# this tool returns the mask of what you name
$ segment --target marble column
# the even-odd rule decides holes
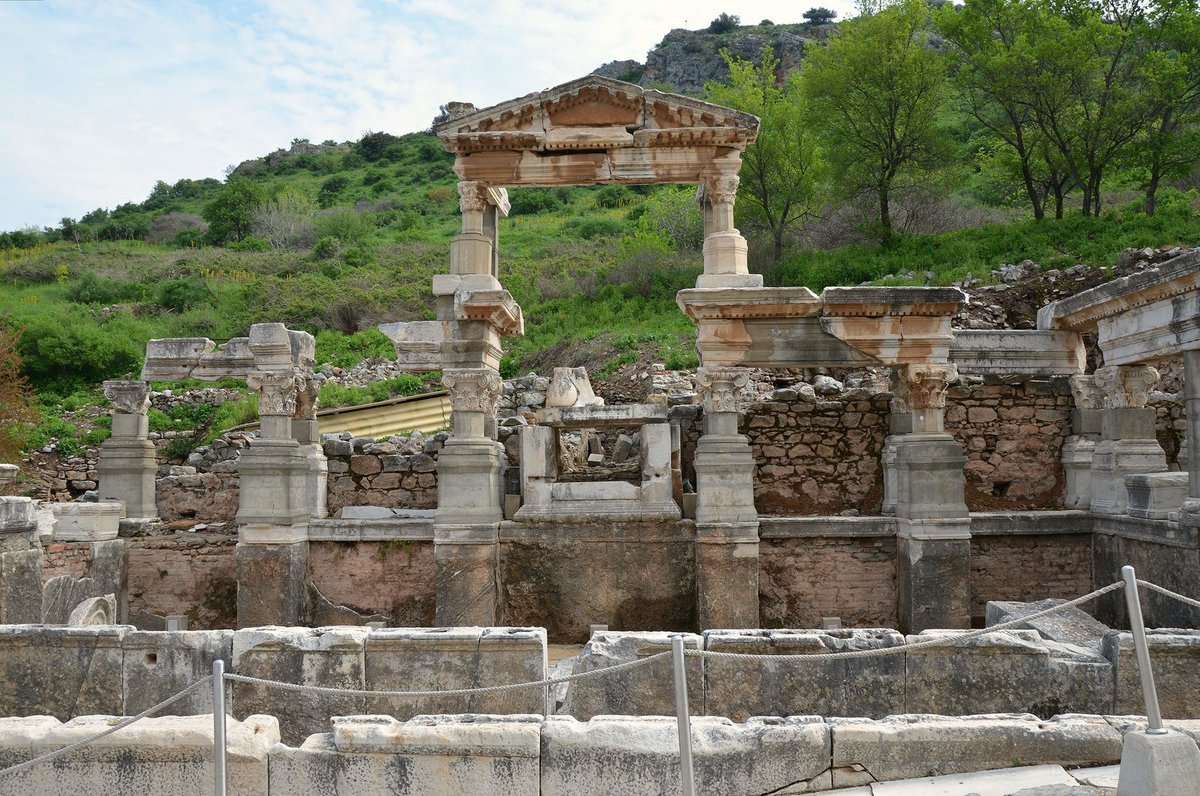
[[[1191,527],[1200,527],[1200,443],[1196,443],[1200,438],[1200,350],[1189,350],[1184,352],[1184,392],[1185,396],[1187,463],[1189,478],[1188,495],[1180,512],[1179,524]]]
[[[759,626],[759,524],[754,502],[754,458],[747,438],[738,433],[737,393],[748,385],[749,371],[743,368],[704,368],[697,371],[696,384],[703,400],[706,432],[698,440],[694,460],[697,496],[696,519],[696,562],[697,616],[700,629],[721,628],[755,628]]]
[[[944,430],[945,392],[958,375],[955,366],[945,363],[901,365],[898,376],[904,383],[913,431],[895,436],[896,503],[899,622],[901,631],[913,634],[929,628],[970,628],[970,517],[965,503],[964,456],[958,442]]]
[[[97,469],[99,480],[99,500],[104,501],[115,500],[124,504],[124,516],[131,518],[155,518],[159,516],[155,498],[155,477],[157,469],[154,444],[148,440],[148,411],[150,396],[150,386],[146,381],[131,381],[114,380],[103,382],[104,396],[113,405],[112,436],[100,445]]]
[[[1072,433],[1064,443],[1061,453],[1065,476],[1065,508],[1072,509],[1089,510],[1091,503],[1091,469],[1096,445],[1102,433],[1103,411],[1107,404],[1107,398],[1093,375],[1076,375],[1069,378],[1075,408],[1072,413]]]
[[[321,444],[319,424],[315,414],[318,406],[319,383],[306,374],[300,381],[297,391],[296,409],[292,419],[291,428],[292,435],[299,445],[307,465],[305,493],[310,518],[323,520],[327,515],[328,462]]]
[[[239,627],[303,624],[307,606],[308,560],[308,522],[311,512],[308,488],[308,462],[299,442],[293,436],[292,419],[296,411],[297,395],[304,385],[304,375],[292,367],[275,370],[253,370],[247,376],[247,384],[259,397],[260,432],[239,457],[240,504],[238,513],[239,537],[237,548],[238,580],[237,613]],[[283,344],[276,338],[263,344]]]
[[[444,370],[443,383],[450,392],[452,415],[452,435],[438,455],[438,506],[434,525],[436,601],[436,624],[440,626],[497,624],[498,583],[497,578],[498,530],[503,517],[502,507],[505,457],[504,448],[493,438],[495,414],[502,390],[500,375],[488,367]]]
[[[730,171],[724,171],[704,178],[702,185],[705,236],[703,247],[704,273],[697,278],[696,288],[761,287],[763,283],[762,276],[748,272],[747,242],[734,225],[734,204],[739,181],[736,162]]]
[[[1128,475],[1167,472],[1166,456],[1156,437],[1155,410],[1145,407],[1149,391],[1158,380],[1158,372],[1148,365],[1105,366],[1095,372],[1095,382],[1104,393],[1106,404],[1101,417],[1101,438],[1094,447],[1091,472],[1091,511],[1115,516],[1126,512],[1129,500],[1124,478]]]
[[[883,475],[883,494],[881,513],[885,515],[894,515],[896,511],[898,488],[898,479],[896,467],[897,454],[896,445],[901,435],[912,433],[912,416],[908,401],[907,383],[894,371],[892,375],[891,386],[893,397],[889,403],[889,434],[884,440],[881,450],[880,458]]]

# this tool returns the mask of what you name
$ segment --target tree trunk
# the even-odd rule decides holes
[[[778,264],[782,257],[784,230],[782,222],[773,229],[773,240],[774,246],[773,263]]]
[[[1021,169],[1027,195],[1031,203],[1035,219],[1039,221],[1043,219],[1044,215],[1044,207],[1034,182],[1031,168],[1029,164],[1028,157],[1022,156]]]
[[[879,185],[878,192],[880,214],[881,234],[881,243],[885,245],[890,244],[892,240],[892,227],[890,219],[889,194],[890,185],[886,182]]]
[[[1156,192],[1161,178],[1161,174],[1157,167],[1153,167],[1151,177],[1146,189],[1145,195],[1144,210],[1145,214],[1149,217],[1154,216],[1156,209]]]

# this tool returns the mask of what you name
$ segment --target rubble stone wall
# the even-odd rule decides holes
[[[987,601],[1034,601],[1046,598],[1072,599],[1093,590],[1092,533],[1075,534],[1001,535],[972,535],[970,556],[972,603],[972,618],[984,617]],[[1105,585],[1109,580],[1102,578],[1095,585]],[[1094,610],[1092,606],[1083,606],[1088,611]]]
[[[192,628],[232,628],[236,621],[236,533],[168,532],[164,534],[128,538],[128,585],[130,618],[140,624],[139,613],[159,616],[186,615]]]

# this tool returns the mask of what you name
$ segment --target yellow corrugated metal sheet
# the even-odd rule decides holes
[[[317,411],[320,433],[347,431],[357,437],[368,437],[377,439],[395,434],[417,430],[426,433],[449,427],[451,410],[448,393],[442,392],[408,396],[356,407],[342,407]]]

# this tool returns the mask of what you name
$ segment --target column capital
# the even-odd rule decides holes
[[[1107,407],[1108,399],[1103,388],[1098,382],[1095,376],[1089,375],[1074,375],[1069,378],[1069,383],[1076,409],[1084,410],[1100,410]]]
[[[319,404],[318,394],[320,385],[311,375],[306,374],[298,377],[297,382],[298,386],[296,394],[296,405],[293,418],[299,420],[316,420],[315,414]]]
[[[1139,365],[1108,366],[1097,369],[1094,375],[1097,384],[1106,396],[1108,408],[1144,408],[1151,388],[1158,382],[1159,374],[1155,368],[1145,364]]]
[[[950,383],[958,378],[957,366],[949,363],[920,363],[901,366],[897,371],[906,393],[903,400],[912,410],[944,409],[946,392]]]
[[[737,394],[749,384],[749,368],[732,368],[702,367],[697,370],[695,383],[702,398],[705,414],[720,412],[737,412]]]
[[[458,181],[459,204],[460,212],[464,214],[469,213],[481,213],[485,211],[489,203],[488,190],[489,184],[482,181]]]
[[[472,368],[468,369],[448,369],[443,372],[442,383],[450,392],[451,409],[456,412],[479,412],[492,415],[496,412],[503,388],[502,380],[496,371],[486,368]]]
[[[706,199],[711,205],[732,205],[735,201],[740,181],[740,177],[736,174],[729,175],[719,174],[704,177],[700,183],[703,188]]]
[[[108,380],[103,383],[104,396],[112,404],[115,411],[120,414],[145,414],[148,410],[150,399],[150,388],[148,382],[139,380]]]
[[[295,414],[297,406],[297,395],[305,380],[303,375],[292,369],[266,371],[256,370],[247,374],[246,380],[247,386],[259,396],[259,416],[276,416],[291,417]]]

